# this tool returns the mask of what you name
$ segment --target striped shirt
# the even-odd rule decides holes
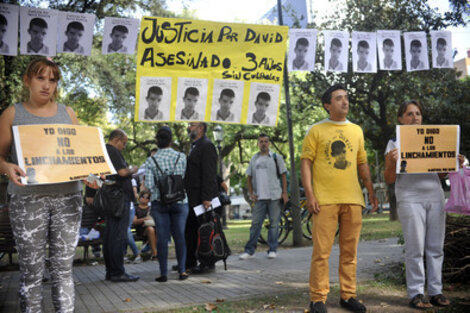
[[[158,165],[165,175],[169,175],[172,174],[176,175],[180,175],[184,178],[186,167],[186,156],[182,153],[180,153],[171,148],[164,148],[158,150],[155,154],[147,159],[145,163],[146,172],[145,179],[145,185],[151,192],[151,201],[160,200],[160,193],[155,183],[154,178],[156,175],[157,180],[162,177],[162,173],[157,169],[155,163],[151,158],[154,158]],[[177,164],[175,164],[179,154],[179,158]]]

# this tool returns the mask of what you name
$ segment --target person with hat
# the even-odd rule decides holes
[[[167,126],[162,126],[158,131],[156,135],[156,141],[158,148],[156,153],[148,158],[145,165],[146,169],[145,185],[151,192],[151,211],[156,223],[158,241],[157,246],[160,274],[155,280],[159,282],[166,282],[168,271],[167,261],[168,255],[168,242],[172,233],[175,243],[175,247],[178,264],[179,280],[184,280],[188,278],[185,267],[186,261],[185,225],[188,214],[188,206],[181,201],[169,204],[164,204],[161,200],[160,192],[156,185],[156,181],[164,175],[172,174],[184,176],[186,169],[186,156],[182,153],[178,152],[171,148],[172,138],[172,130]],[[160,169],[157,169],[157,164]]]

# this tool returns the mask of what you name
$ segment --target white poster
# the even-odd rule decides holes
[[[377,71],[376,36],[376,32],[360,32],[352,31],[352,58],[353,72],[364,73],[376,73]]]
[[[207,79],[181,77],[178,78],[177,95],[175,118],[176,120],[199,121],[203,121],[205,118],[206,105],[207,101],[208,81]]]
[[[294,71],[313,71],[315,64],[316,43],[317,35],[317,30],[313,29],[289,29],[289,45],[288,64],[288,68],[289,72]]]
[[[135,50],[140,20],[136,19],[105,17],[105,22],[103,34],[102,54],[120,53],[123,54],[133,54]]]
[[[33,55],[54,56],[56,55],[57,35],[58,11],[53,10],[25,7],[20,7],[20,54]]]
[[[425,32],[404,32],[404,43],[405,47],[406,63],[407,71],[429,70],[429,64],[427,48],[427,41]]]
[[[335,72],[341,72],[346,73],[347,71],[348,61],[349,33],[346,31],[323,31],[325,39],[325,67],[326,71]]]
[[[250,92],[247,124],[270,126],[275,126],[277,119],[277,104],[279,103],[280,87],[279,85],[262,83],[254,83],[256,82],[250,84]]]
[[[214,82],[212,102],[211,121],[224,122],[240,123],[243,100],[244,88],[244,81],[227,80],[215,79]]]
[[[171,84],[172,80],[171,77],[146,77],[142,76],[140,79],[140,99],[138,115],[140,121],[165,121],[169,120],[171,103]]]
[[[433,68],[453,68],[453,60],[452,37],[452,33],[449,31],[430,31],[431,38],[432,52],[432,60]]]
[[[57,51],[60,53],[66,52],[67,53],[74,53],[76,54],[90,56],[92,47],[94,22],[95,22],[95,16],[91,14],[87,14],[66,12],[60,12],[59,16],[58,39]]]
[[[402,70],[401,51],[401,34],[399,30],[378,30],[377,33],[377,41],[378,51],[379,65],[381,70]]]
[[[0,55],[7,55],[16,56],[18,51],[18,26],[19,10],[19,6],[15,5],[5,4],[0,3]]]

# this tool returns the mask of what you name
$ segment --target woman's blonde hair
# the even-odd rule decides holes
[[[32,61],[28,66],[24,74],[24,78],[30,80],[34,77],[43,73],[48,66],[51,70],[53,76],[57,83],[61,79],[61,75],[60,70],[57,64],[50,60],[46,58],[39,58]],[[58,95],[57,86],[53,94],[53,99],[57,98]],[[30,96],[26,87],[26,95]]]

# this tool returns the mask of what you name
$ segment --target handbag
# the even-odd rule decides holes
[[[146,217],[150,217],[149,219],[145,219],[143,225],[146,227],[155,227],[155,222],[153,218],[150,214],[150,210],[149,209]]]
[[[450,193],[449,199],[446,204],[444,209],[446,212],[457,213],[461,214],[470,215],[470,168],[463,168],[456,172],[449,173],[449,179],[451,188]]]
[[[118,218],[122,216],[126,210],[128,210],[124,196],[121,186],[113,182],[105,182],[97,191],[94,197],[93,202],[93,206],[99,215],[103,217],[113,217]]]
[[[230,205],[231,203],[231,201],[230,196],[229,196],[223,191],[221,191],[218,196],[221,206]]]

